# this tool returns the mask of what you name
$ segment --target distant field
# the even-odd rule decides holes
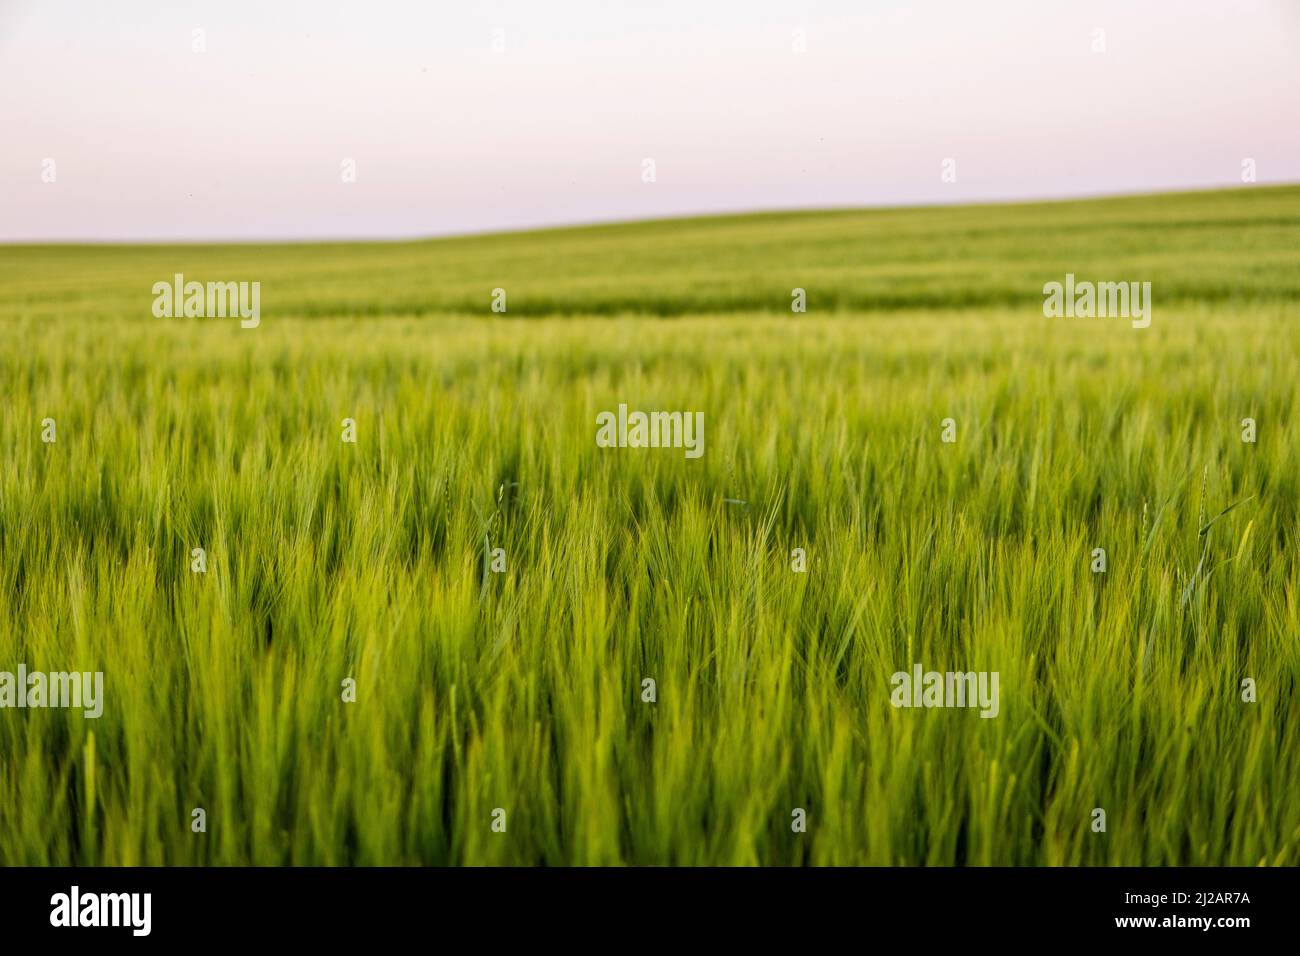
[[[0,864],[1300,864],[1300,187],[1033,205],[761,214],[382,245],[0,247],[0,670],[103,671],[103,716],[59,709],[0,709]],[[1153,320],[1044,318],[1042,286],[1069,273],[1081,279],[1152,282]],[[998,671],[1000,712],[892,707],[890,675],[918,663],[938,671]],[[596,415],[618,407],[702,411],[705,451],[596,447]],[[173,277],[261,283],[261,321],[153,317],[151,286]],[[790,314],[792,288],[806,289],[808,313]],[[508,312],[491,313],[492,289],[507,290]],[[356,421],[356,444],[340,441],[343,418]],[[193,809],[206,810],[206,833],[191,832]],[[191,571],[193,548],[206,551],[206,573]]]

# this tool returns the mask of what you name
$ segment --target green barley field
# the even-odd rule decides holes
[[[1028,205],[760,214],[398,243],[200,246],[0,246],[0,670],[103,672],[103,710],[0,708],[0,864],[361,865],[1298,865],[1300,857],[1300,186]],[[152,286],[178,273],[197,281],[260,281],[261,325],[251,330],[228,318],[154,318]],[[1044,318],[1042,286],[1072,273],[1082,280],[1152,282],[1151,327],[1119,319]],[[619,407],[703,412],[704,450],[596,447],[596,415]],[[1000,674],[1000,712],[892,706],[891,674],[923,668]],[[793,288],[806,290],[807,313],[791,313]],[[506,290],[507,312],[491,311],[494,288]]]

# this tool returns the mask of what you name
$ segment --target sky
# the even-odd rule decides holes
[[[717,212],[1030,199],[1242,185],[1243,160],[1253,160],[1258,184],[1300,181],[1300,0],[782,0],[562,0],[518,2],[467,0],[171,0],[0,0],[0,241],[399,238]]]

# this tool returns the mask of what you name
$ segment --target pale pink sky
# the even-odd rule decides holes
[[[1241,184],[1242,159],[1255,159],[1260,183],[1300,181],[1300,3],[1295,0],[839,0],[661,0],[657,3],[601,0],[427,0],[214,0],[202,2],[0,0],[0,240],[399,237],[718,211],[1051,197]],[[357,182],[340,182],[343,159],[356,160]],[[957,182],[941,182],[942,161],[956,159]],[[642,160],[655,159],[657,182],[642,182]],[[205,31],[206,52],[192,51],[194,29]],[[55,182],[41,180],[44,160],[54,159]],[[1092,52],[1096,29],[1105,31],[1105,52]],[[795,52],[795,31],[803,32],[807,52]]]

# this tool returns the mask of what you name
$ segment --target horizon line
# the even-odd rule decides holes
[[[370,237],[329,236],[325,237],[289,236],[270,238],[137,238],[103,239],[68,238],[50,239],[0,239],[0,248],[43,247],[262,246],[359,245],[404,244],[527,235],[715,219],[736,219],[769,215],[788,216],[840,213],[1055,205],[1239,191],[1254,191],[1300,187],[1300,181],[1195,186],[1187,188],[1045,195],[1032,198],[1001,198],[974,200],[884,203],[870,205],[780,206],[740,209],[717,209],[677,215],[541,223],[510,228]]]

